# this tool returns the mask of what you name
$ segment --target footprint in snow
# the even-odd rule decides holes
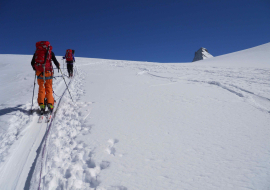
[[[110,154],[114,155],[115,156],[116,149],[114,148],[114,144],[118,143],[120,141],[117,139],[109,139],[108,141],[109,145],[106,150],[107,153]]]

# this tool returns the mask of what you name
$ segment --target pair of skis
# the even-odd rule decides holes
[[[51,121],[53,112],[47,111],[49,112],[39,116],[38,123],[41,123],[45,120],[46,123],[49,123]]]

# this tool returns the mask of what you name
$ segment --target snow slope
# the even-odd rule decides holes
[[[0,189],[38,189],[39,180],[41,189],[95,189],[99,190],[162,189],[256,189],[265,190],[270,188],[270,145],[269,141],[270,103],[270,56],[270,43],[254,48],[193,63],[164,64],[144,62],[80,58],[76,58],[76,74],[70,85],[70,91],[75,103],[70,99],[69,94],[65,92],[48,138],[44,160],[40,153],[35,152],[41,145],[46,125],[36,126],[36,114],[30,115],[28,111],[31,106],[31,100],[34,76],[30,66],[31,56],[11,55],[0,55],[0,66],[7,75],[1,78],[0,89],[1,94],[0,99],[1,142],[0,155]],[[59,76],[55,81],[54,87],[60,97],[66,87],[63,81]],[[14,65],[20,64],[25,66],[18,68]],[[40,179],[41,166],[42,174]]]
[[[219,65],[230,66],[230,67],[234,65],[239,66],[243,66],[258,67],[256,66],[263,67],[268,67],[270,64],[270,56],[269,51],[270,53],[270,47],[269,43],[267,43],[256,47],[240,51],[224,55],[215,57],[215,59],[212,59],[202,60],[197,63],[217,64]]]

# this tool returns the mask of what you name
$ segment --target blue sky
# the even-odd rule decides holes
[[[35,42],[44,40],[50,41],[56,55],[64,55],[66,49],[75,49],[77,57],[84,57],[127,60],[159,62],[191,62],[194,56],[194,52],[204,46],[213,56],[217,56],[249,48],[270,42],[270,0],[264,0],[187,0],[139,0],[135,1],[123,0],[67,0],[63,1],[41,0],[0,0],[0,54],[33,54],[35,50]]]

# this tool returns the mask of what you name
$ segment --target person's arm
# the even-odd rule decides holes
[[[73,54],[73,59],[75,63],[75,58]]]
[[[33,70],[36,70],[34,65],[35,63],[35,55],[34,53],[31,63]]]
[[[54,52],[51,52],[52,58],[53,61],[58,70],[59,70],[60,66],[60,65],[55,56]]]

